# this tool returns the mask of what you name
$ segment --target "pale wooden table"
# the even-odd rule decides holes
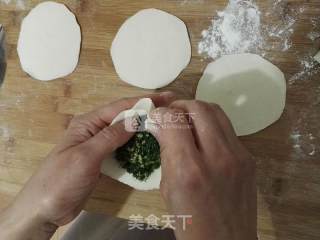
[[[176,15],[185,21],[189,29],[193,50],[193,57],[189,66],[177,80],[165,89],[175,91],[180,97],[193,98],[197,83],[207,62],[197,52],[197,46],[203,29],[208,27],[215,11],[225,8],[226,0],[208,0],[180,1],[176,0],[134,1],[70,0],[62,1],[76,14],[82,29],[83,42],[79,66],[73,74],[63,79],[50,82],[41,82],[31,79],[21,70],[16,50],[16,45],[21,21],[31,7],[41,1],[28,1],[25,10],[17,10],[15,5],[0,5],[0,22],[4,24],[7,32],[8,54],[8,66],[6,79],[0,90],[0,208],[4,208],[13,198],[52,148],[60,139],[70,120],[73,115],[85,112],[116,99],[123,97],[145,94],[146,91],[126,85],[118,79],[111,61],[109,50],[112,40],[120,26],[126,18],[141,9],[153,7],[165,10]],[[259,231],[260,239],[272,239],[313,240],[320,239],[320,154],[320,82],[319,75],[315,75],[312,79],[299,81],[289,86],[286,110],[280,121],[262,132],[241,139],[257,158],[258,162],[259,216]],[[152,213],[158,215],[165,214],[166,210],[158,191],[148,193],[135,191],[104,176],[87,205],[88,210],[112,214],[126,219],[132,214],[148,215]],[[283,70],[288,78],[299,68],[296,59],[296,51],[306,54],[313,45],[305,36],[311,31],[310,18],[320,15],[320,4],[319,0],[291,0],[291,6],[305,4],[306,8],[293,36],[294,47],[287,53],[275,52],[270,53],[273,62]],[[293,138],[295,132],[302,134],[299,139]],[[259,4],[263,7],[267,1],[260,0]],[[314,146],[315,150],[314,155],[309,155]],[[294,147],[298,140],[301,148]]]

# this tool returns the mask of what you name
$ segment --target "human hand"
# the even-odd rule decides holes
[[[209,239],[216,240],[251,240],[256,239],[257,219],[255,168],[255,163],[252,157],[242,145],[236,136],[229,120],[223,111],[216,105],[195,101],[180,101],[172,102],[169,108],[158,108],[151,115],[158,126],[152,130],[161,147],[161,161],[162,171],[161,192],[170,213],[174,215],[192,215],[192,225],[187,225],[185,231],[180,220],[175,232],[177,240],[205,240]],[[164,119],[170,119],[168,115],[175,121],[165,123]],[[191,124],[187,116],[192,116]]]
[[[54,233],[58,226],[64,225],[70,222],[79,214],[90,194],[98,182],[101,164],[105,157],[119,147],[126,143],[133,134],[125,130],[123,123],[119,123],[109,126],[111,122],[118,113],[133,106],[141,97],[125,99],[112,103],[92,112],[78,116],[72,119],[63,139],[53,150],[16,198],[13,204],[6,209],[0,216],[0,239],[42,239],[48,239]],[[174,97],[172,93],[150,95],[156,106],[165,106],[170,103]]]

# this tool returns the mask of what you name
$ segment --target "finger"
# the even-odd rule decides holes
[[[230,138],[227,139],[231,140],[235,140],[233,139],[237,138],[235,131],[230,120],[223,110],[218,105],[214,104],[210,104],[216,113],[217,113],[216,116],[219,122],[223,129],[226,132],[226,136]]]
[[[235,138],[235,135],[230,136],[229,129],[227,132],[226,129],[231,127],[225,127],[229,124],[228,122],[221,124],[222,117],[218,117],[219,114],[225,114],[222,112],[217,110],[217,107],[203,102],[197,101],[179,100],[172,103],[170,107],[178,108],[182,109],[190,114],[192,118],[192,122],[194,126],[194,133],[196,137],[197,142],[202,152],[212,152],[212,150],[218,149],[225,145],[225,143],[230,143],[229,138]],[[213,144],[218,145],[214,148]]]
[[[166,106],[173,102],[176,98],[175,94],[171,92],[163,92],[161,93],[148,95],[136,97],[121,99],[112,103],[111,103],[106,106],[102,107],[93,113],[97,113],[100,118],[105,122],[110,123],[121,111],[129,109],[133,107],[140,99],[145,98],[151,98],[156,107],[162,106]]]
[[[150,131],[156,138],[159,143],[161,152],[162,166],[166,169],[174,169],[181,164],[186,164],[191,155],[195,154],[197,150],[190,126],[182,111],[181,110],[165,108],[158,108],[150,114],[150,118],[154,121],[156,126],[150,129]],[[178,113],[180,115],[179,119],[176,119]]]
[[[163,93],[154,94],[143,96],[128,98],[121,99],[117,101],[108,104],[95,110],[81,116],[82,121],[87,121],[97,126],[98,127],[97,131],[111,123],[114,118],[121,112],[128,109],[132,108],[140,99],[145,98],[151,98],[155,106],[167,106],[177,98],[173,92],[161,92]]]
[[[149,98],[151,98],[156,107],[166,107],[170,105],[171,103],[177,99],[177,97],[175,93],[170,91],[165,91],[167,92],[162,92],[155,94],[150,95]],[[147,95],[146,97],[148,97]]]
[[[171,103],[176,98],[174,93],[170,92],[162,92],[162,93],[130,98],[121,99],[112,103],[106,105],[88,113],[77,116],[73,118],[67,130],[66,135],[68,139],[70,138],[76,140],[70,142],[83,142],[83,139],[86,140],[96,134],[111,123],[114,118],[121,112],[128,109],[132,108],[135,103],[140,99],[146,97],[151,98],[153,102],[157,105],[167,105]],[[82,137],[81,139],[77,139],[80,134]]]
[[[123,145],[134,135],[134,132],[130,132],[125,129],[124,121],[122,121],[109,126],[104,128],[94,136],[87,141],[81,144],[84,149],[88,149],[94,155],[94,159],[101,161],[109,154],[110,154]]]

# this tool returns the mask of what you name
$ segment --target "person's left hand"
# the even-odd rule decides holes
[[[133,134],[126,131],[122,122],[109,126],[111,122],[118,113],[133,106],[140,98],[130,98],[118,101],[101,108],[95,111],[73,118],[61,143],[57,145],[49,155],[40,168],[30,180],[19,194],[13,204],[0,217],[0,227],[5,215],[8,228],[14,223],[16,229],[32,231],[36,228],[42,228],[50,234],[51,231],[55,231],[57,227],[67,224],[71,221],[79,214],[90,194],[99,180],[101,163],[105,157],[119,147],[126,143]],[[167,106],[174,98],[173,93],[164,93],[150,96],[157,106]],[[14,237],[17,235],[10,235],[12,239],[21,239]],[[0,238],[3,239],[0,232]]]

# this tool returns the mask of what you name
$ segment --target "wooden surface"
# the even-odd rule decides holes
[[[16,50],[16,46],[21,20],[34,5],[41,1],[27,1],[24,9],[17,9],[15,4],[0,4],[0,22],[4,24],[7,32],[8,54],[8,68],[4,84],[0,89],[0,208],[5,207],[10,202],[53,147],[60,139],[72,116],[89,111],[98,106],[119,98],[143,94],[147,92],[120,82],[115,72],[109,53],[111,43],[118,29],[125,19],[141,9],[153,7],[168,11],[184,20],[188,26],[193,49],[193,57],[190,64],[177,80],[165,89],[174,91],[181,97],[193,99],[197,83],[207,62],[197,52],[197,45],[201,37],[201,31],[207,28],[215,12],[224,8],[227,1],[219,0],[187,0],[123,1],[69,0],[64,2],[76,15],[82,29],[83,40],[79,65],[74,73],[64,79],[48,82],[42,82],[31,79],[21,70]],[[243,138],[243,142],[257,158],[259,201],[259,239],[316,240],[320,239],[320,95],[320,75],[315,75],[309,79],[299,80],[288,86],[287,104],[284,115],[276,124],[257,134]],[[125,218],[133,214],[147,215],[152,214],[160,215],[167,213],[158,191],[148,193],[135,191],[104,176],[87,205],[88,210],[111,214]],[[293,48],[285,53],[274,51],[267,55],[284,71],[288,80],[299,68],[297,61],[297,53],[302,54],[312,51],[315,46],[306,36],[311,30],[310,17],[319,17],[320,5],[319,0],[291,0],[289,6],[305,5],[305,10],[298,22],[293,35]],[[259,4],[262,10],[267,1],[260,0]]]

